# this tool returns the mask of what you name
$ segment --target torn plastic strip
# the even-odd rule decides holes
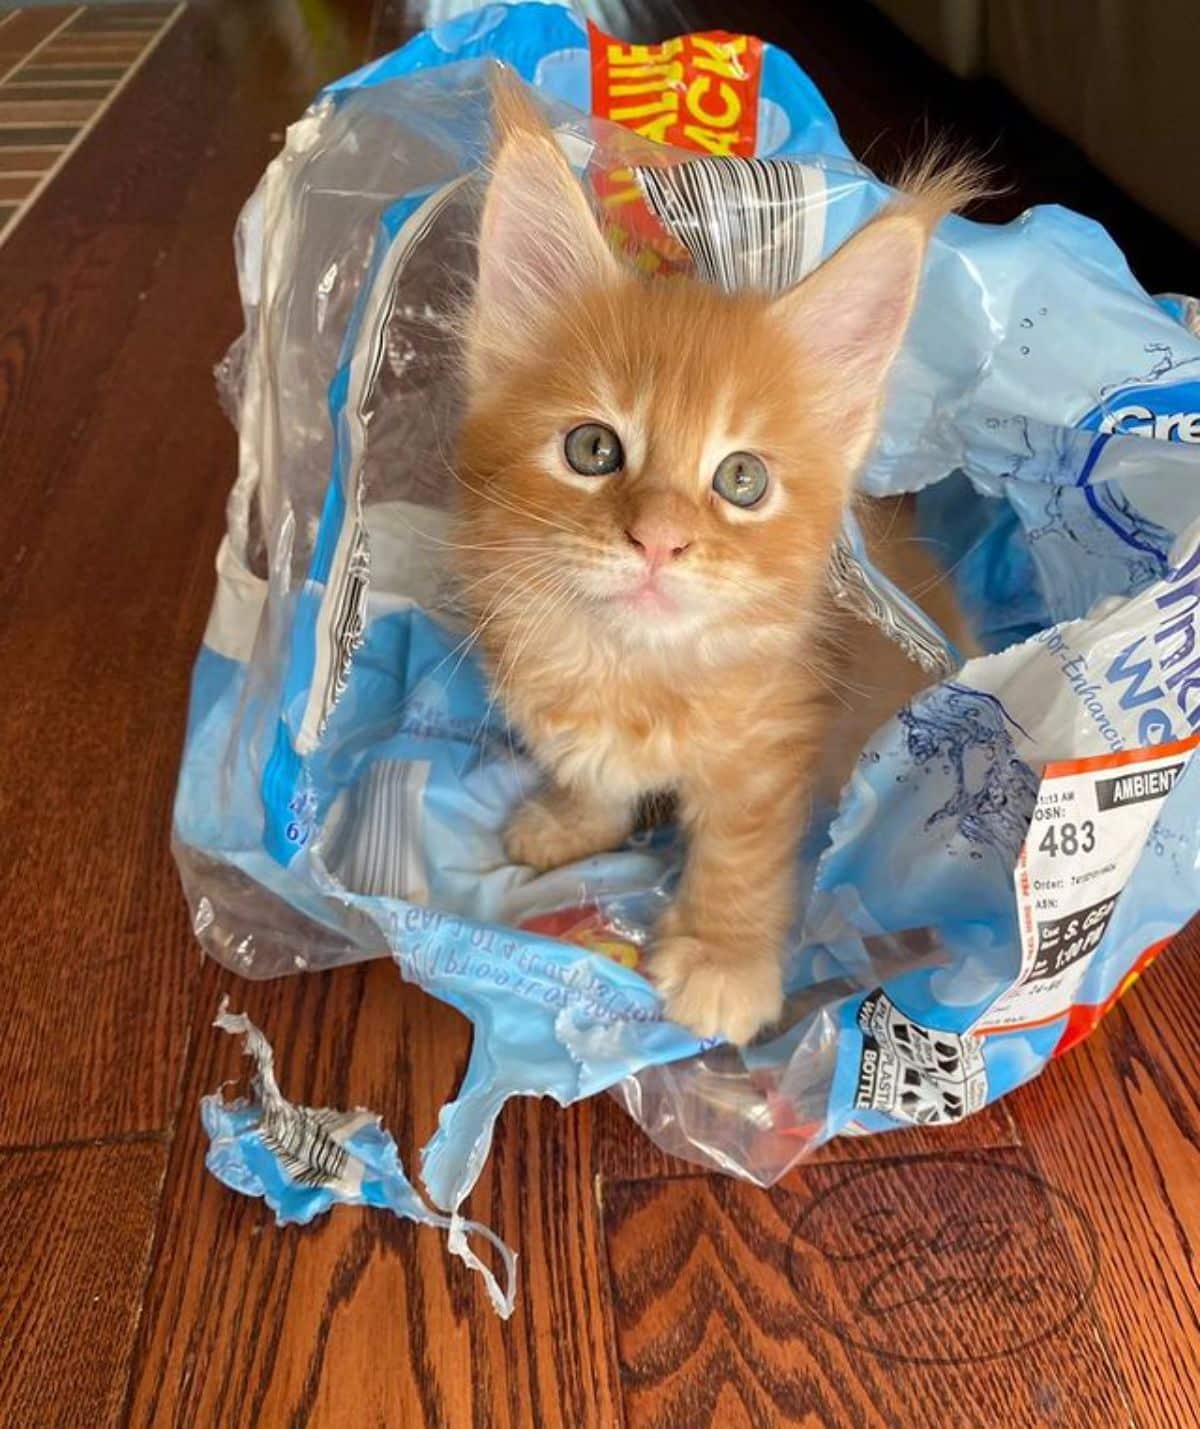
[[[903,650],[907,657],[935,676],[944,678],[962,666],[962,656],[938,625],[870,561],[860,527],[852,512],[847,510],[830,558],[829,579],[834,596],[864,620],[876,626]]]
[[[453,1212],[445,1215],[430,1208],[405,1175],[396,1144],[377,1115],[361,1107],[348,1111],[298,1106],[283,1096],[275,1076],[273,1049],[259,1028],[244,1014],[229,1012],[227,996],[222,1002],[214,1026],[243,1038],[243,1052],[255,1061],[251,1097],[226,1101],[221,1088],[201,1100],[201,1118],[210,1143],[205,1166],[225,1185],[246,1195],[261,1196],[275,1213],[277,1222],[306,1224],[338,1203],[389,1208],[395,1215],[447,1231],[447,1248],[481,1276],[494,1309],[505,1320],[513,1313],[516,1290],[516,1255],[490,1228]],[[470,1247],[469,1236],[479,1234],[491,1244],[503,1264],[503,1284]]]

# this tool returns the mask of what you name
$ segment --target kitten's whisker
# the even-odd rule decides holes
[[[493,604],[501,598],[498,594],[484,609],[480,618],[464,638],[457,643],[437,664],[422,677],[422,681],[433,679],[457,653],[459,658],[453,669],[443,683],[448,686],[457,674],[468,654],[477,642],[483,630],[498,611],[488,616]],[[514,573],[505,583],[501,593],[517,578],[518,574]],[[523,559],[532,562],[538,558],[527,557]]]
[[[911,597],[918,600],[954,575],[960,566],[972,552],[967,551],[950,565],[941,569],[939,573],[908,592]]]
[[[502,500],[494,493],[473,485],[465,479],[462,462],[449,460],[439,433],[435,434],[438,458],[444,469],[452,478],[481,498],[519,515],[524,515],[565,532],[572,528],[546,515],[539,516],[534,510],[523,508],[521,504],[509,504]],[[498,469],[493,475],[502,478],[507,471],[514,469],[515,463]],[[480,474],[472,471],[471,475],[479,480]],[[578,527],[579,534],[583,534],[583,527]]]
[[[555,597],[560,597],[565,591],[565,584],[560,581],[550,585],[547,589],[539,593],[545,608],[535,618],[529,615],[514,627],[498,665],[495,686],[495,698],[503,704],[521,663],[521,658],[530,643],[544,626],[556,609]],[[521,638],[520,646],[510,655],[513,639]]]
[[[538,510],[512,499],[505,500],[493,490],[475,485],[466,478],[462,463],[448,461],[443,451],[439,450],[438,456],[450,477],[480,498],[509,511],[513,514],[523,516],[567,534],[587,535],[585,527],[547,514],[540,514]],[[500,479],[514,466],[500,467],[492,474],[494,479]],[[472,471],[471,475],[481,481],[480,474]]]
[[[502,613],[504,604],[503,591],[495,596],[484,609],[473,625],[469,635],[469,643],[449,679],[453,678],[467,653],[476,646],[489,625]],[[506,583],[505,590],[511,582]]]
[[[534,571],[545,564],[545,553],[541,552],[522,555],[464,584],[454,583],[454,592],[460,599],[465,597],[468,593],[511,572],[529,570]]]
[[[521,657],[530,642],[556,609],[555,598],[564,596],[569,586],[568,578],[562,572],[550,572],[547,579],[531,588],[530,595],[533,600],[542,599],[546,607],[537,619],[533,621],[527,607],[523,620],[516,621],[497,664],[493,695],[485,714],[485,719],[489,718],[493,706],[498,701],[503,704],[505,691],[509,687],[520,664]],[[515,774],[516,755],[512,740],[512,727],[508,726],[510,754]],[[520,646],[509,660],[509,653],[513,640],[522,633],[524,637]]]
[[[554,610],[565,603],[561,598],[555,606],[555,597],[564,597],[569,589],[569,580],[563,572],[552,572],[546,585],[540,589],[534,588],[530,593],[535,600],[540,596],[546,607],[530,630],[526,633],[521,645],[508,663],[508,650],[511,643],[511,638],[500,661],[498,672],[500,677],[498,687],[502,690],[520,664],[520,658],[532,637]],[[513,633],[524,633],[524,627],[529,626],[532,616],[527,612],[524,619],[516,624]],[[506,662],[509,668],[504,668]]]
[[[446,539],[419,527],[402,515],[394,513],[407,529],[423,541],[443,548],[464,551],[501,552],[521,549],[544,550],[544,542],[532,537],[493,542],[471,543]]]
[[[798,662],[801,668],[821,684],[828,694],[848,710],[855,708],[840,692],[836,685],[865,700],[869,697],[869,691],[862,689],[851,682],[835,675],[811,659],[800,656]]]
[[[589,534],[585,525],[563,515],[562,511],[548,499],[544,501],[534,500],[527,496],[520,501],[506,488],[502,493],[503,499],[512,503],[515,511],[522,514],[540,515],[546,522],[558,529],[585,537]],[[520,469],[520,464],[514,462],[497,468],[490,473],[492,482],[502,482],[511,473]],[[485,480],[483,474],[471,468],[466,468],[460,463],[454,469],[460,480],[464,473],[477,483]],[[495,495],[494,489],[480,494]]]
[[[518,618],[507,637],[502,651],[495,663],[496,669],[491,683],[492,691],[480,723],[479,732],[481,738],[489,722],[494,708],[498,702],[502,702],[502,692],[516,665],[508,666],[508,651],[528,620],[529,600],[536,601],[543,588],[556,591],[563,578],[559,573],[551,570],[534,577],[519,593],[520,598],[526,602],[526,612],[524,620]],[[511,728],[509,732],[511,745]]]
[[[502,499],[496,493],[473,485],[465,479],[460,472],[453,472],[454,479],[481,499],[489,502],[499,508],[567,535],[585,535],[584,528],[545,516],[522,504]]]

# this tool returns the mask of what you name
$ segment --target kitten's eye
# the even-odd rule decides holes
[[[573,428],[565,438],[564,451],[567,462],[578,474],[589,476],[600,476],[612,474],[622,469],[624,462],[624,453],[619,437],[610,427],[598,423],[586,423]]]
[[[766,493],[769,483],[768,471],[764,462],[752,453],[736,452],[725,457],[718,466],[713,479],[713,488],[724,499],[741,508],[750,508],[757,504]]]

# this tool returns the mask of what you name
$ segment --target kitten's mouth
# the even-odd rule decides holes
[[[654,613],[669,614],[678,611],[678,604],[654,579],[644,579],[632,588],[618,593],[612,597],[613,603],[628,609],[648,614]]]
[[[675,624],[697,614],[689,582],[661,570],[638,569],[613,570],[609,568],[588,592],[598,611],[604,611],[610,620],[616,618],[622,626],[645,625],[648,630],[660,631],[662,626]]]

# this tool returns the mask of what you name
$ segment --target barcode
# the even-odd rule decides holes
[[[423,859],[423,795],[430,766],[428,761],[377,760],[342,797],[330,820],[324,856],[329,871],[350,891],[373,897],[397,898],[412,902],[426,902],[428,890]]]
[[[298,1185],[310,1187],[332,1186],[342,1180],[349,1158],[347,1149],[331,1135],[330,1127],[340,1125],[349,1120],[345,1113],[296,1107],[284,1102],[264,1106],[260,1132],[263,1143],[273,1154],[290,1179]]]
[[[327,663],[328,673],[322,699],[319,736],[323,738],[330,714],[347,686],[353,657],[361,645],[366,624],[366,612],[370,583],[370,550],[365,529],[356,522],[351,553],[342,571],[333,600],[333,615],[329,623],[330,658]]]
[[[748,288],[778,293],[794,285],[820,262],[824,229],[825,176],[822,169],[790,161],[712,156],[660,168],[634,168],[635,177],[651,211],[689,251],[700,278],[728,292]]]

